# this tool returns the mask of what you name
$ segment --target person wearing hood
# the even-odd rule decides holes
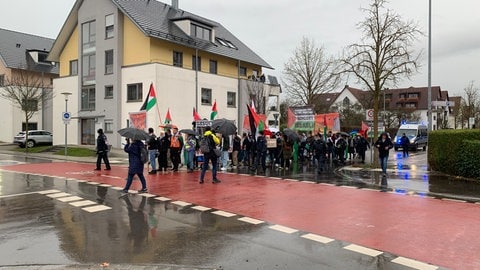
[[[390,139],[387,133],[383,132],[380,137],[375,144],[375,147],[378,149],[379,153],[379,157],[380,163],[382,170],[383,175],[386,176],[387,170],[387,165],[389,154],[389,150],[393,148],[393,144]]]

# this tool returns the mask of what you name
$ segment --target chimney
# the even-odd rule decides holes
[[[177,9],[179,9],[179,1],[177,0],[172,0],[171,4],[172,8]]]

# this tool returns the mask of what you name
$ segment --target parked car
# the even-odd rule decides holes
[[[410,141],[409,148],[410,149],[415,151],[421,148],[425,151],[427,146],[428,140],[428,130],[425,125],[413,124],[405,124],[401,125],[394,140],[394,147],[395,151],[402,148],[401,142],[401,138],[404,132]]]
[[[22,148],[26,146],[29,148],[34,147],[34,146],[43,144],[44,145],[52,145],[53,141],[53,136],[50,132],[42,130],[32,130],[28,131],[28,140],[26,143],[26,132],[24,131],[19,132],[14,138],[13,144],[14,143],[18,144]]]

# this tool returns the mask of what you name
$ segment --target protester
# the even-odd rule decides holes
[[[325,160],[327,152],[327,148],[326,144],[323,139],[323,137],[318,134],[314,137],[314,140],[312,144],[312,149],[317,170],[319,173],[324,171],[325,169]]]
[[[277,132],[276,137],[276,143],[277,145],[276,149],[275,166],[279,168],[283,165],[280,164],[283,164],[283,156],[284,140],[282,134],[279,132]]]
[[[232,160],[233,169],[236,169],[239,165],[239,154],[241,150],[241,139],[237,132],[233,137]]]
[[[95,170],[101,170],[101,162],[103,158],[106,168],[105,170],[111,170],[111,168],[108,157],[108,152],[109,150],[107,142],[107,138],[103,131],[103,129],[98,129],[97,131],[98,135],[97,140],[97,159],[96,166]]]
[[[368,142],[364,137],[359,134],[357,134],[356,139],[356,152],[357,152],[362,163],[365,163],[365,153],[368,147],[369,149],[370,147],[370,146]]]
[[[347,143],[344,137],[340,135],[339,134],[338,138],[335,143],[336,151],[336,156],[338,157],[339,163],[340,164],[345,164],[345,151],[347,147]]]
[[[292,159],[293,149],[293,143],[291,139],[286,135],[285,136],[284,134],[283,139],[284,142],[282,151],[283,155],[283,161],[282,159],[281,167],[285,169],[285,170],[289,170],[290,164],[290,160]]]
[[[255,165],[251,167],[251,170],[257,170],[258,166],[261,165],[264,173],[266,170],[266,163],[267,147],[267,143],[266,138],[263,131],[260,131],[256,141],[256,145],[255,150],[256,148],[256,154]]]
[[[226,136],[222,135],[221,142],[221,153],[222,151],[221,160],[221,171],[226,171],[228,166],[229,160],[229,153],[231,150],[230,144],[230,140],[229,136]]]
[[[179,165],[181,162],[181,151],[183,147],[184,141],[183,143],[183,138],[179,132],[178,133],[178,128],[174,127],[172,130],[172,134],[170,140],[170,156],[173,167],[172,170],[173,172],[177,172],[179,167]]]
[[[207,127],[206,126],[205,131],[203,136],[208,138],[209,146],[209,150],[208,152],[204,152],[204,162],[203,162],[201,174],[199,183],[203,185],[204,181],[205,174],[208,169],[209,165],[209,161],[213,162],[212,163],[212,176],[213,178],[212,183],[214,184],[222,182],[217,178],[217,165],[218,157],[215,152],[214,150],[216,146],[220,144],[220,141],[218,137],[211,131],[211,127]]]
[[[167,171],[168,165],[168,152],[170,145],[170,139],[171,135],[169,130],[166,131],[168,132],[161,133],[159,138],[158,139],[158,145],[159,151],[158,162],[159,164],[158,169],[161,171]]]
[[[329,160],[333,160],[335,157],[335,138],[331,131],[329,131],[328,134],[327,140],[326,142],[327,146],[327,150],[328,158]]]
[[[187,162],[186,160],[187,166],[187,171],[188,173],[192,173],[194,170],[194,165],[195,153],[197,146],[197,142],[195,137],[193,134],[189,134],[188,137],[184,147],[186,148],[184,150],[187,154]]]
[[[243,149],[245,154],[244,161],[244,165],[246,166],[250,166],[253,164],[252,159],[254,155],[253,152],[254,145],[253,144],[253,140],[251,134],[247,134],[249,135],[246,135],[243,141],[242,146]]]
[[[158,153],[158,141],[153,128],[148,129],[150,137],[147,143],[148,150],[149,156],[149,160],[151,168],[151,170],[148,174],[156,174],[157,172],[156,161],[156,157]]]
[[[129,139],[126,140],[127,143],[124,148],[124,151],[128,153],[129,160],[129,164],[127,182],[122,192],[127,195],[133,180],[133,176],[137,175],[141,182],[142,188],[137,192],[141,193],[145,193],[148,191],[146,185],[146,181],[144,175],[144,164],[141,159],[141,148],[144,148],[145,146],[143,142],[139,140],[134,140],[133,142]]]
[[[409,151],[408,153],[410,141],[408,137],[407,137],[405,133],[404,132],[401,138],[401,144],[403,152],[403,157],[408,157],[409,155]]]
[[[379,151],[379,157],[380,163],[382,170],[383,175],[387,175],[387,165],[389,153],[389,150],[394,147],[387,133],[383,132],[380,137],[375,144],[375,147],[377,147]]]

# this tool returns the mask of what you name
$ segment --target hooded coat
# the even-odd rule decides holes
[[[144,143],[141,141],[133,141],[135,142],[125,145],[124,150],[124,151],[128,153],[129,161],[129,168],[128,173],[131,174],[142,174],[144,171],[144,164],[141,159],[141,148],[145,147]]]

